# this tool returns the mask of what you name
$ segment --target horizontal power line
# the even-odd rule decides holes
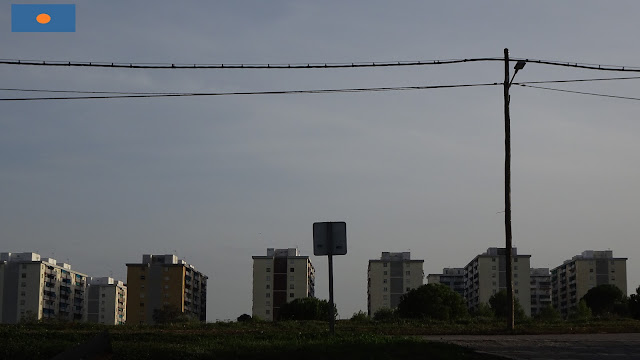
[[[32,60],[12,59],[0,59],[0,64],[13,65],[40,66],[121,68],[142,69],[313,69],[385,67],[439,65],[475,62],[498,61],[504,61],[504,57],[481,57],[477,58],[432,60],[404,61],[358,62],[320,62],[298,63],[252,64],[239,64],[235,63],[225,64],[196,64],[174,63],[147,63],[125,62],[90,61]],[[640,72],[640,66],[626,66],[563,61],[523,58],[511,58],[510,61],[523,61],[531,63],[596,70],[625,72]]]
[[[0,64],[14,65],[48,66],[71,67],[91,67],[114,68],[151,69],[309,69],[342,68],[385,67],[414,66],[435,65],[485,61],[498,61],[502,58],[486,58],[451,59],[439,60],[403,61],[369,62],[331,63],[287,63],[265,64],[197,64],[171,63],[146,63],[124,62],[106,62],[102,61],[94,62],[66,61],[0,59]]]
[[[553,88],[538,86],[523,84],[516,84],[523,87],[539,89],[561,92],[577,94],[594,96],[612,98],[630,100],[635,100],[640,101],[640,98],[632,97],[621,96],[606,94],[578,91],[562,89]]]
[[[176,92],[142,92],[120,91],[106,91],[102,90],[98,91],[76,90],[42,89],[9,88],[0,88],[0,91],[31,92],[62,93],[85,94],[102,94],[125,95],[162,95],[185,94],[194,94],[198,92],[174,91]],[[617,77],[599,78],[577,79],[553,80],[516,82],[512,83],[513,85],[530,84],[565,83],[584,82],[610,81],[621,80],[627,80],[640,79],[640,76],[634,76],[630,77]]]
[[[250,95],[272,95],[295,94],[312,94],[335,93],[349,93],[372,92],[420,90],[435,89],[457,88],[504,85],[502,83],[477,83],[473,84],[434,85],[428,86],[411,86],[393,87],[359,88],[329,89],[303,90],[264,91],[240,92],[195,93],[175,93],[153,94],[137,94],[115,95],[88,96],[66,97],[42,97],[20,98],[0,98],[0,101],[26,101],[49,100],[77,100],[100,99],[137,98],[179,97],[210,96]]]

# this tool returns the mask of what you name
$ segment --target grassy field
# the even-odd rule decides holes
[[[308,359],[497,359],[490,356],[475,353],[470,350],[451,345],[421,341],[416,335],[441,334],[505,334],[503,322],[476,319],[451,323],[437,322],[401,321],[383,323],[367,321],[362,322],[338,321],[336,328],[336,337],[327,335],[327,324],[322,322],[234,323],[223,322],[206,324],[190,324],[158,326],[103,326],[84,324],[29,324],[0,326],[0,359],[48,359],[81,343],[85,342],[106,329],[110,335],[115,359],[275,359],[284,356],[303,356]],[[625,319],[545,323],[531,322],[517,325],[516,334],[614,332],[640,332],[640,321]]]

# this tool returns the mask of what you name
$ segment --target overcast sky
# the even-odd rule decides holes
[[[462,267],[489,247],[504,247],[504,135],[502,86],[487,87],[372,93],[15,102],[0,101],[0,251],[34,252],[66,262],[90,276],[110,276],[126,281],[126,263],[140,262],[143,253],[175,253],[209,276],[208,320],[231,319],[251,311],[252,255],[265,255],[267,247],[296,247],[316,265],[316,296],[328,298],[327,258],[312,256],[312,222],[347,221],[348,255],[335,258],[335,299],[342,319],[366,307],[367,261],[386,251],[410,251],[413,259],[424,259],[425,274],[440,272],[443,267]],[[51,60],[164,63],[290,63],[431,60],[456,58],[501,57],[506,46],[513,57],[634,66],[640,66],[638,1],[277,1],[115,1],[82,0],[77,2],[76,33],[10,33],[10,3],[0,9],[0,58]],[[520,254],[530,254],[532,267],[554,267],[585,250],[613,250],[614,256],[627,257],[628,291],[640,285],[639,206],[640,102],[555,92],[514,86],[511,92],[513,163],[512,187],[514,244]],[[168,92],[222,92],[438,85],[504,81],[501,61],[447,65],[392,68],[293,70],[153,70],[45,67],[0,65],[1,88]],[[634,75],[529,64],[517,74],[516,82]],[[640,98],[639,80],[546,85],[559,88]],[[0,98],[45,95],[0,90]]]

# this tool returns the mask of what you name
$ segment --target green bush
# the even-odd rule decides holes
[[[395,310],[387,308],[381,308],[375,312],[373,316],[373,320],[378,321],[385,322],[392,321],[398,319],[397,313]]]
[[[350,320],[352,321],[361,322],[365,322],[370,320],[368,314],[363,311],[358,311],[353,314]]]
[[[411,290],[401,297],[397,312],[399,316],[403,318],[422,319],[432,319],[448,321],[463,318],[468,316],[468,311],[463,298],[447,286],[440,284],[427,284]]]

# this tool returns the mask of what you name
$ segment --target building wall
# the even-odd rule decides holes
[[[552,295],[552,303],[554,307],[560,311],[563,316],[569,316],[576,308],[578,303],[582,298],[591,288],[604,284],[612,284],[620,288],[625,295],[627,294],[626,258],[613,258],[612,251],[586,251],[579,255],[575,256],[570,260],[565,261],[562,265],[558,266],[551,271]]]
[[[201,321],[206,321],[206,283],[208,278],[190,265],[179,259],[174,255],[143,255],[143,264],[127,264],[127,291],[129,296],[126,313],[129,323],[140,324],[144,323],[153,324],[153,317],[154,311],[169,307],[176,309],[185,314],[193,317]]]
[[[382,308],[397,308],[402,296],[410,290],[418,287],[423,284],[424,274],[423,270],[424,260],[411,260],[409,252],[403,253],[395,253],[383,252],[380,260],[370,260],[368,268],[367,291],[367,308],[369,316],[373,316],[375,312]]]
[[[98,323],[109,325],[121,325],[126,323],[126,298],[127,300],[126,287],[122,282],[109,278],[101,278],[92,280],[88,289],[88,309],[87,322]]]
[[[253,256],[253,265],[252,316],[271,321],[278,318],[279,310],[281,306],[296,299],[315,296],[315,270],[307,256],[299,256],[297,249],[273,249],[269,248],[266,256]]]
[[[551,276],[548,268],[533,268],[530,270],[531,298],[531,315],[534,316],[540,313],[541,310],[551,304],[552,287],[551,286]]]
[[[503,254],[505,249],[489,248],[486,253],[476,256],[465,268],[465,297],[470,310],[475,310],[480,303],[488,304],[490,297],[502,290],[506,290],[507,281],[506,274],[506,258]],[[519,301],[526,315],[530,316],[531,312],[530,285],[530,276],[529,272],[530,264],[530,255],[517,255],[517,250],[514,248],[512,260],[514,288],[514,298]]]

